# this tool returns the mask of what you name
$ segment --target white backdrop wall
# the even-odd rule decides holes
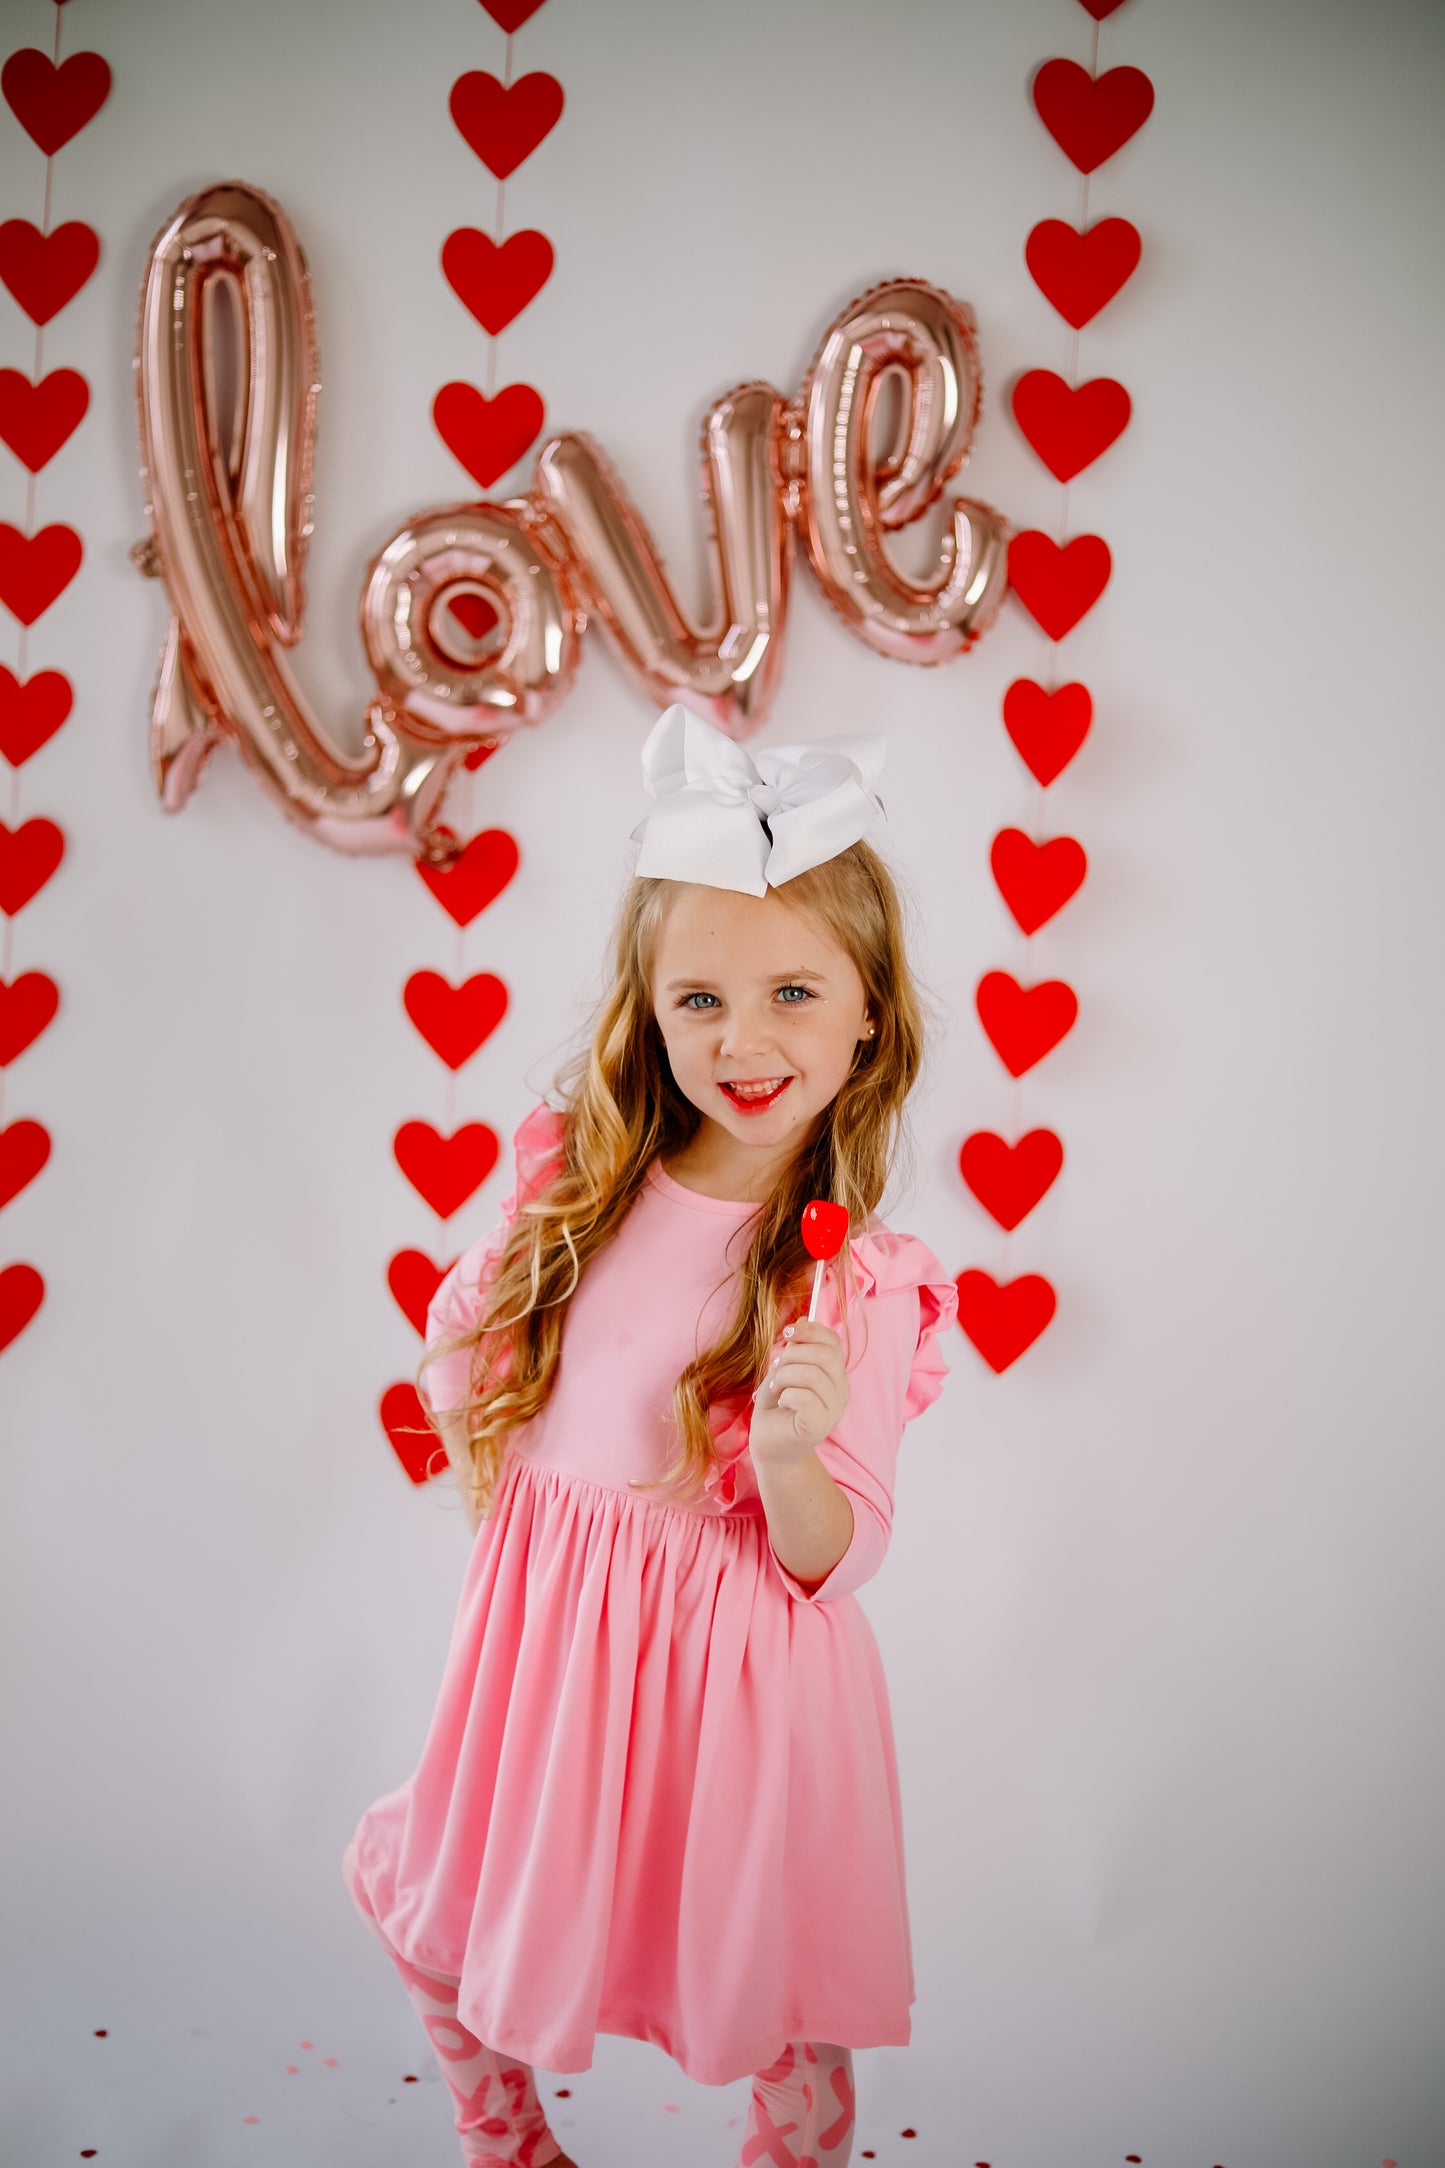
[[[871,657],[798,579],[784,686],[762,741],[874,726],[889,733],[889,848],[918,899],[921,967],[947,1018],[916,1114],[917,1178],[891,1209],[953,1268],[1044,1272],[1060,1292],[1055,1324],[1002,1379],[954,1335],[952,1383],[902,1451],[892,1555],[862,1597],[884,1652],[898,1730],[918,1979],[912,2046],[857,2055],[862,2158],[1034,2168],[1138,2158],[1150,2168],[1421,2168],[1445,2158],[1445,1889],[1442,1885],[1439,1004],[1440,108],[1445,17],[1410,0],[1133,0],[1103,26],[1100,54],[1153,77],[1155,117],[1091,182],[1088,209],[1141,227],[1143,267],[1081,341],[1080,369],[1129,386],[1132,427],[1070,490],[1070,526],[1106,536],[1115,576],[1060,658],[1097,702],[1088,743],[1042,804],[999,721],[1003,688],[1044,665],[1045,640],[1015,603],[969,658],[926,672]],[[455,75],[501,65],[502,35],[471,0],[304,10],[278,0],[70,0],[64,47],[103,50],[116,82],[103,114],[57,159],[53,215],[99,226],[102,268],[47,338],[47,363],[88,373],[92,414],[41,479],[42,514],[84,533],[85,568],[31,636],[29,661],[73,676],[75,717],[24,770],[24,809],[62,822],[67,864],[16,925],[12,966],[55,973],[61,1018],[5,1077],[4,1118],[45,1121],[53,1160],[0,1218],[4,1252],[45,1272],[46,1306],[4,1357],[8,2161],[373,2168],[454,2157],[446,2101],[410,2006],[346,1901],[336,1863],[359,1811],[413,1767],[448,1638],[467,1539],[450,1493],[407,1483],[377,1426],[377,1395],[417,1354],[383,1279],[393,1249],[440,1245],[389,1153],[400,1120],[442,1117],[442,1072],[400,1012],[409,971],[454,968],[454,933],[406,863],[341,858],[291,828],[227,750],[176,819],[153,800],[145,728],[164,601],[126,559],[143,526],[129,365],[136,291],[149,239],[188,191],[239,175],[280,198],[310,256],[324,378],[303,681],[338,737],[356,746],[368,687],[355,613],[368,557],[416,507],[470,493],[428,418],[442,381],[482,378],[484,341],[439,274],[444,234],[491,218],[494,186],[446,118]],[[551,0],[517,38],[518,62],[562,79],[564,121],[508,187],[508,218],[554,238],[555,277],[502,341],[499,378],[539,384],[552,428],[586,427],[609,448],[688,595],[702,574],[695,430],[719,391],[754,374],[791,388],[836,309],[886,274],[926,276],[978,310],[987,411],[963,485],[1021,525],[1054,526],[1059,492],[1006,419],[1006,387],[1025,366],[1068,367],[1068,334],[1025,271],[1028,228],[1078,211],[1078,179],[1030,110],[1030,71],[1055,52],[1087,60],[1093,26],[1075,2]],[[467,965],[507,979],[511,1012],[462,1079],[456,1113],[511,1133],[596,992],[597,933],[620,884],[650,703],[593,632],[572,698],[477,775],[469,822],[515,832],[522,871],[468,935]],[[584,2168],[733,2159],[747,2090],[693,2087],[650,2045],[602,2037],[591,2072],[542,2077],[555,2128]],[[957,1178],[961,1137],[1037,1125],[1065,1139],[1063,1178],[1006,1243]],[[1016,1086],[980,1034],[972,989],[995,966],[1077,988],[1078,1027]],[[1006,823],[1083,840],[1086,887],[1026,945],[993,889],[988,844]],[[36,217],[39,157],[6,112],[0,132],[4,216]],[[52,7],[9,0],[5,44],[50,46]],[[0,362],[30,371],[32,328],[0,294]],[[506,1165],[453,1226],[451,1252],[494,1220]],[[25,525],[23,473],[6,462],[0,516]]]

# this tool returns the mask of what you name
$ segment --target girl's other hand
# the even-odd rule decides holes
[[[754,1460],[782,1466],[798,1460],[832,1432],[852,1397],[841,1339],[829,1326],[803,1318],[787,1329],[787,1342],[755,1395],[748,1443]]]

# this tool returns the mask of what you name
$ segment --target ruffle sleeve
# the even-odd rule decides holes
[[[769,1544],[773,1566],[791,1595],[804,1602],[828,1602],[850,1594],[876,1573],[890,1542],[896,1463],[903,1428],[937,1398],[949,1369],[938,1340],[957,1316],[957,1286],[925,1244],[915,1237],[877,1225],[849,1242],[859,1294],[849,1302],[848,1330],[844,1334],[834,1277],[826,1275],[818,1313],[821,1321],[843,1334],[848,1353],[851,1398],[834,1432],[816,1447],[818,1458],[848,1496],[853,1515],[853,1534],[847,1549],[826,1579],[810,1588],[785,1570]],[[704,1488],[727,1509],[759,1494],[747,1444],[751,1421],[750,1399],[721,1403],[713,1412],[714,1440],[724,1464],[706,1477]]]
[[[483,1305],[482,1288],[490,1268],[499,1258],[510,1228],[523,1204],[542,1189],[560,1167],[565,1116],[541,1102],[526,1117],[513,1135],[514,1190],[501,1204],[501,1218],[491,1230],[462,1252],[438,1285],[427,1311],[426,1346],[474,1327]],[[459,1407],[468,1397],[471,1351],[464,1347],[429,1364],[421,1376],[421,1396],[433,1415]]]

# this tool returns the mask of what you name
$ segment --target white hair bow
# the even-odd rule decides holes
[[[760,750],[755,763],[739,744],[677,702],[660,714],[642,749],[644,783],[657,806],[632,834],[642,842],[635,873],[737,890],[758,896],[831,858],[862,837],[883,807],[873,790],[887,748],[879,735],[852,735]]]

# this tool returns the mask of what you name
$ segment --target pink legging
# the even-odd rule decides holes
[[[457,2016],[458,1980],[413,1966],[399,1954],[380,1928],[360,1883],[353,1840],[343,1856],[342,1869],[347,1889],[371,1932],[390,1956],[419,2015],[456,2105],[455,2118],[466,2168],[545,2168],[564,2153],[538,2101],[531,2066],[484,2046]],[[755,2076],[738,2168],[845,2168],[850,2158],[855,2115],[850,2049],[806,2041],[790,2042],[775,2063]]]

